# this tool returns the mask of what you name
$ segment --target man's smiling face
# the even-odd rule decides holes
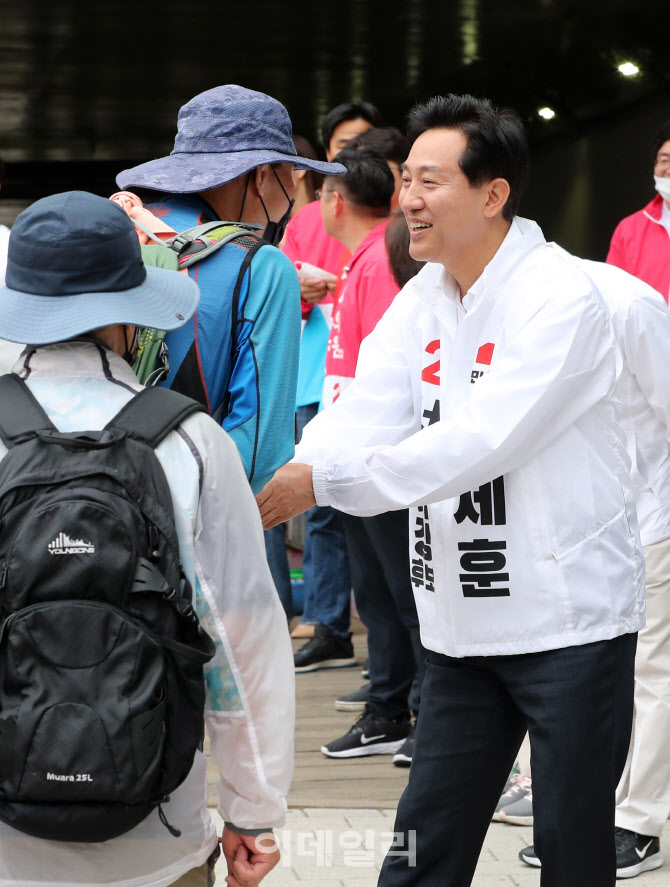
[[[409,253],[415,260],[441,263],[448,268],[463,249],[467,249],[483,235],[484,209],[488,196],[486,186],[472,187],[459,165],[459,159],[467,146],[467,137],[457,129],[428,129],[417,138],[403,167],[403,181],[399,201],[410,231]]]

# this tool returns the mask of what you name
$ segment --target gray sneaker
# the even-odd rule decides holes
[[[510,824],[526,826],[533,826],[532,789],[530,785],[530,779],[527,779],[529,783],[527,793],[517,800],[502,807],[499,813],[499,821]]]
[[[361,711],[365,710],[368,701],[370,684],[368,683],[358,689],[348,694],[340,696],[335,700],[334,705],[337,710],[344,711]]]
[[[494,812],[492,819],[494,821],[507,821],[502,818],[502,812],[504,808],[521,800],[531,788],[531,778],[516,774],[509,779]]]

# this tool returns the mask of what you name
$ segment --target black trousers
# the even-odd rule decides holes
[[[410,829],[416,832],[416,866],[408,856],[388,855],[382,868],[378,887],[469,887],[491,818],[527,728],[530,736],[533,785],[534,847],[542,862],[540,887],[614,887],[616,870],[614,838],[615,790],[626,759],[632,723],[634,660],[637,635],[631,634],[605,641],[532,654],[456,659],[430,652],[409,782],[399,804],[395,828],[406,848]]]
[[[410,577],[408,510],[402,510],[364,518],[341,514],[346,540],[352,583],[358,612],[368,631],[368,648],[370,660],[370,691],[368,709],[379,717],[391,719],[419,709],[427,652],[421,643],[418,619]]]

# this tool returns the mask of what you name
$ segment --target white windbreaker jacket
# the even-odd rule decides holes
[[[644,568],[625,442],[615,416],[614,389],[622,364],[606,307],[588,277],[551,250],[535,223],[517,218],[497,253],[461,303],[456,282],[440,265],[429,264],[405,286],[361,349],[355,381],[336,402],[308,424],[294,459],[312,465],[316,503],[363,516],[410,506],[410,562],[424,646],[451,656],[518,654],[586,643],[636,631],[644,624]]]
[[[623,357],[623,368],[617,384],[616,394],[621,403],[619,419],[626,436],[626,444],[632,467],[631,472],[637,495],[637,509],[642,545],[647,546],[670,538],[670,311],[663,297],[649,285],[614,265],[574,258],[555,244],[550,246],[567,259],[572,259],[595,283],[611,314],[615,336]]]
[[[171,488],[182,565],[194,588],[196,612],[216,644],[216,655],[206,668],[207,697],[205,717],[212,755],[219,771],[219,811],[224,819],[240,828],[257,829],[283,825],[293,766],[294,703],[295,693],[292,653],[284,614],[268,569],[259,514],[233,440],[208,416],[198,413],[189,417],[155,449]],[[182,831],[175,839],[160,822],[157,809],[131,831],[106,842],[88,844],[39,840],[0,822],[0,884],[15,887],[43,887],[47,884],[86,887],[160,887],[174,883],[184,873],[204,863],[218,841],[208,808],[207,759],[198,751],[190,774],[163,806],[167,820]],[[125,361],[101,344],[77,341],[27,350],[13,369],[22,376],[57,428],[63,432],[102,428],[141,387]],[[7,451],[0,443],[0,459]]]

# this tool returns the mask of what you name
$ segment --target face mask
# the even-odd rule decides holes
[[[654,176],[655,186],[656,191],[662,196],[664,200],[670,202],[670,177],[664,177]]]
[[[271,222],[265,204],[261,197],[261,203],[266,214],[268,222],[263,235],[263,239],[277,247],[284,235],[286,227],[290,218],[293,207],[295,201],[289,198],[289,196],[274,168],[275,167],[271,167],[272,170],[289,203],[287,209],[278,222]]]
[[[134,326],[134,332],[130,343],[128,342],[127,331],[127,327],[124,325],[124,332],[125,352],[123,355],[123,359],[132,367],[136,359],[139,346],[139,328]]]

